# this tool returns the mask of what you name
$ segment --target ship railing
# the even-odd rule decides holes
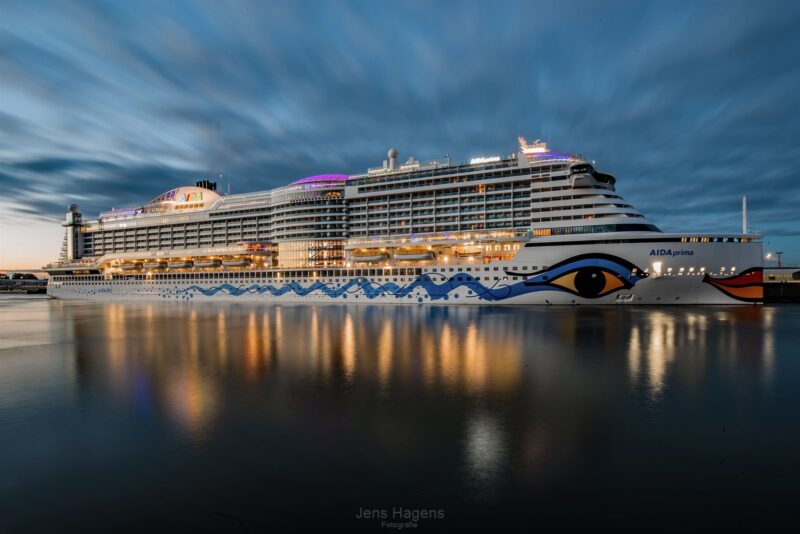
[[[441,234],[421,237],[402,237],[394,238],[390,236],[384,236],[372,238],[357,238],[348,240],[345,246],[346,249],[404,246],[443,244],[444,245],[468,242],[514,242],[527,241],[532,235],[527,231],[502,231],[494,233],[463,233],[448,235]]]

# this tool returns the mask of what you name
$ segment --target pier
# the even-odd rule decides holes
[[[765,303],[800,303],[800,267],[782,267],[780,268],[766,268],[764,271],[764,299]]]

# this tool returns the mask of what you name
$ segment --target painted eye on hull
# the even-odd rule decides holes
[[[593,267],[585,267],[569,272],[551,280],[548,282],[552,285],[558,286],[572,293],[585,298],[598,298],[620,289],[631,287],[631,284],[622,278],[617,274],[600,267],[591,266]]]
[[[544,270],[533,273],[520,273],[506,270],[506,273],[513,276],[527,276],[523,283],[526,287],[539,287],[539,290],[550,289],[568,292],[574,295],[589,299],[598,298],[620,290],[633,288],[635,284],[649,275],[627,260],[612,255],[596,253],[574,256],[562,261]]]

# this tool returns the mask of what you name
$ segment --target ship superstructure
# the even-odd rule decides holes
[[[107,210],[96,220],[84,220],[77,206],[71,205],[65,221],[66,231],[61,260],[48,266],[53,296],[65,298],[240,298],[255,297],[303,301],[353,298],[371,301],[552,303],[595,302],[654,302],[658,301],[727,302],[760,300],[760,236],[745,234],[664,234],[616,192],[614,176],[597,170],[592,162],[571,154],[550,151],[545,143],[520,140],[517,153],[455,162],[448,158],[425,162],[410,158],[403,164],[393,148],[382,165],[357,175],[330,174],[307,177],[271,191],[222,196],[208,180],[168,191],[140,207]],[[566,287],[555,283],[555,265],[572,277]],[[684,295],[685,280],[692,280],[702,291]],[[608,272],[618,284],[597,288]],[[657,291],[654,280],[679,280],[682,284],[659,282]],[[570,267],[570,257],[583,262]],[[619,262],[611,271],[606,263]]]

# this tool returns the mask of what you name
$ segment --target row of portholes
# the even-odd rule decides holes
[[[725,267],[720,267],[719,271],[715,272],[707,271],[705,267],[696,268],[694,267],[683,267],[677,268],[670,267],[658,269],[653,269],[645,268],[643,272],[647,274],[655,274],[661,276],[701,276],[707,274],[732,275],[736,273],[737,268],[734,266],[729,270]]]

